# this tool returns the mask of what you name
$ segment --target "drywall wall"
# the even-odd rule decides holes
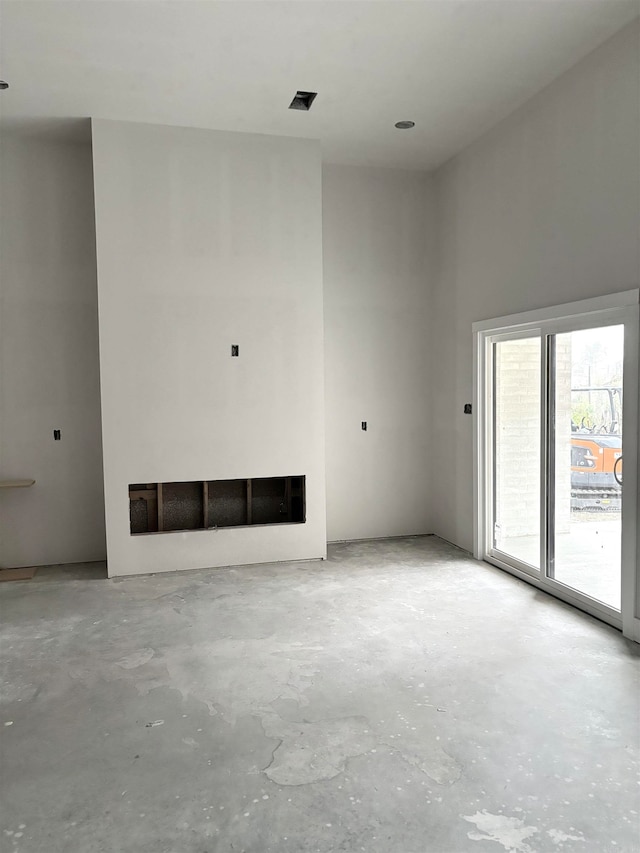
[[[639,27],[637,21],[608,41],[475,144],[444,166],[435,176],[437,241],[431,332],[432,356],[431,388],[433,445],[441,450],[434,455],[432,474],[434,532],[467,549],[472,549],[472,418],[463,414],[464,403],[472,399],[472,322],[638,287],[640,264],[638,233],[640,210],[640,179],[638,161],[640,146],[640,76],[638,42]]]
[[[0,564],[4,567],[101,560],[105,555],[98,354],[97,300],[90,146],[3,135],[0,151],[0,478],[28,477],[37,480],[32,489],[0,490]],[[53,440],[53,429],[61,429],[61,441]]]
[[[311,141],[96,120],[92,122],[95,196],[108,572],[110,576],[245,563],[323,557],[326,552],[323,349],[321,175],[319,143]],[[279,476],[306,475],[306,523],[130,536],[128,484]],[[239,344],[240,357],[231,358],[231,345]]]
[[[430,467],[433,452],[429,429],[431,401],[428,384],[429,265],[431,261],[433,228],[431,182],[425,174],[407,171],[326,165],[323,169],[323,233],[326,396],[327,530],[329,541],[426,533],[431,532]],[[367,431],[361,430],[361,421],[367,421]]]

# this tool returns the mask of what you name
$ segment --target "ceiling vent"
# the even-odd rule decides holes
[[[292,101],[289,106],[289,109],[309,111],[313,102],[317,95],[315,92],[297,91]]]

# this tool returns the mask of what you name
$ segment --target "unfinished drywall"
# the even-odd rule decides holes
[[[431,384],[433,444],[440,451],[433,456],[432,479],[434,529],[440,536],[465,548],[472,549],[472,419],[463,414],[464,403],[472,399],[472,322],[638,287],[640,265],[638,227],[640,212],[640,177],[638,167],[640,144],[640,75],[638,45],[639,26],[636,21],[598,49],[483,138],[447,164],[435,176],[437,215],[437,249],[431,333],[433,365]]]
[[[0,154],[0,479],[28,477],[37,481],[30,489],[0,490],[0,565],[7,567],[104,560],[105,544],[100,418],[97,305],[91,161],[90,145],[3,135]],[[61,441],[54,441],[53,429],[61,429]]]
[[[313,141],[114,122],[92,121],[95,191],[108,574],[119,575],[267,561],[322,557],[326,554],[320,149]],[[130,536],[128,484],[306,475],[306,523],[176,532],[143,536]],[[231,357],[231,346],[239,345],[239,357]]]
[[[323,226],[326,396],[327,521],[329,541],[426,533],[431,532],[430,464],[433,454],[429,430],[430,394],[428,384],[429,265],[432,259],[433,228],[431,182],[425,174],[407,171],[328,165],[323,166]]]

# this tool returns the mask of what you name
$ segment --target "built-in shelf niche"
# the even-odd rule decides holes
[[[183,530],[222,528],[255,525],[288,524],[305,523],[305,476],[280,477],[225,480],[135,484],[129,485],[130,516],[130,529],[132,535]]]

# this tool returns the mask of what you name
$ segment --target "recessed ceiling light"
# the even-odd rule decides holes
[[[315,92],[297,91],[289,106],[289,109],[308,111],[317,95]]]
[[[410,129],[415,126],[415,122],[408,120],[403,120],[394,124],[397,129]]]
[[[9,88],[9,84],[5,81],[4,80],[0,80],[0,90],[5,90]]]

